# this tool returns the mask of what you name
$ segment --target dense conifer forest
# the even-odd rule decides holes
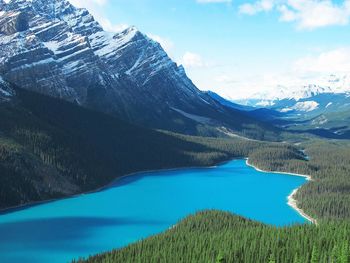
[[[201,262],[284,263],[329,263],[350,263],[350,150],[348,141],[319,141],[314,139],[297,146],[306,148],[305,154],[294,146],[277,144],[270,144],[255,148],[248,153],[250,163],[262,169],[273,171],[283,171],[311,175],[312,180],[301,188],[297,194],[298,206],[302,208],[305,212],[318,220],[318,225],[309,224],[278,228],[251,221],[228,213],[216,211],[205,211],[188,217],[171,229],[162,234],[147,239],[122,249],[90,258],[86,262]]]
[[[0,133],[0,204],[1,208],[66,196],[96,189],[107,184],[116,178],[130,173],[147,170],[195,166],[208,166],[234,158],[249,157],[249,162],[262,169],[273,171],[283,171],[311,175],[313,180],[301,188],[297,194],[298,205],[307,213],[318,220],[319,225],[292,226],[278,229],[222,212],[214,211],[206,211],[189,217],[169,231],[116,251],[90,259],[90,262],[267,262],[349,262],[350,174],[350,143],[346,141],[337,141],[308,139],[299,144],[263,142],[238,138],[210,138],[186,136],[167,132],[150,130],[128,124],[107,115],[85,109],[69,103],[21,90],[17,90],[17,100],[0,105],[1,128]]]
[[[0,209],[29,203],[35,201],[41,201],[89,191],[102,187],[119,177],[131,173],[147,170],[195,166],[208,166],[234,157],[247,156],[249,152],[257,147],[261,147],[264,143],[235,139],[215,139],[185,136],[166,132],[147,129],[129,124],[110,116],[83,108],[71,103],[66,102],[23,90],[17,89],[16,99],[10,103],[0,103]]]
[[[290,227],[278,228],[251,221],[225,212],[213,211],[204,211],[188,217],[171,229],[162,234],[154,236],[120,250],[93,257],[86,261],[77,261],[80,263],[84,262],[93,263],[126,262],[135,263],[154,262],[172,262],[176,263],[203,262],[221,263],[226,262],[241,263],[270,263],[274,262],[287,263],[350,263],[350,222],[335,222],[317,226],[309,224]]]
[[[321,219],[350,219],[350,141],[338,141],[312,140],[300,145],[306,149],[305,154],[309,156],[309,160],[301,158],[302,154],[288,147],[278,147],[270,146],[257,149],[250,156],[250,162],[260,168],[271,171],[277,171],[290,172],[299,174],[310,175],[313,179],[298,191],[296,198],[300,202],[300,207],[313,217]]]

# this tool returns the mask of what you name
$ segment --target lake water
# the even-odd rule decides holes
[[[266,173],[259,172],[245,164],[245,160],[235,160],[214,168],[192,169],[183,169],[171,171],[149,172],[123,178],[107,189],[98,192],[30,207],[0,215],[0,263],[35,262],[44,263],[69,262],[73,259],[121,247],[154,234],[164,231],[186,216],[204,209],[218,209],[227,211],[269,224],[280,226],[307,222],[296,211],[287,205],[287,198],[293,189],[297,188],[306,182],[305,178],[282,174]]]

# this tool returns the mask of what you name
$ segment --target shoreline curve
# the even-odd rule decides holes
[[[297,193],[302,186],[298,188],[293,190],[289,196],[287,198],[287,204],[295,210],[304,218],[313,224],[318,225],[318,223],[316,219],[308,215],[303,209],[299,208],[297,202],[298,202],[295,197]],[[269,171],[263,170],[257,167],[250,163],[249,162],[249,158],[246,158],[246,162],[247,166],[251,167],[260,172],[267,173],[283,174],[287,175],[303,177],[308,181],[312,181],[312,177],[310,175],[306,175],[294,173],[283,172],[273,171]]]

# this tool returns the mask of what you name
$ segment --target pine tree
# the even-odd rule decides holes
[[[293,263],[301,263],[301,261],[297,252],[294,257]]]
[[[339,259],[340,257],[340,263],[349,263],[350,261],[350,257],[349,244],[346,242],[345,241],[342,247],[341,252]]]
[[[271,253],[269,259],[268,263],[276,263],[275,257],[274,257],[273,253]]]
[[[216,263],[224,263],[225,262],[225,258],[223,253],[221,252],[223,251],[220,251],[216,259]]]
[[[312,255],[311,254],[311,259],[310,263],[319,263],[320,261],[320,255],[318,250],[316,246],[313,246]]]

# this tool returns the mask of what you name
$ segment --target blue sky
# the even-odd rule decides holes
[[[133,25],[159,42],[176,62],[184,65],[188,74],[199,88],[205,90],[213,90],[226,97],[237,98],[247,96],[252,93],[270,89],[277,85],[303,85],[317,80],[330,74],[346,74],[350,69],[350,36],[349,32],[350,1],[298,0],[265,0],[251,1],[209,0],[71,0],[73,4],[88,8],[107,30],[114,32]]]

